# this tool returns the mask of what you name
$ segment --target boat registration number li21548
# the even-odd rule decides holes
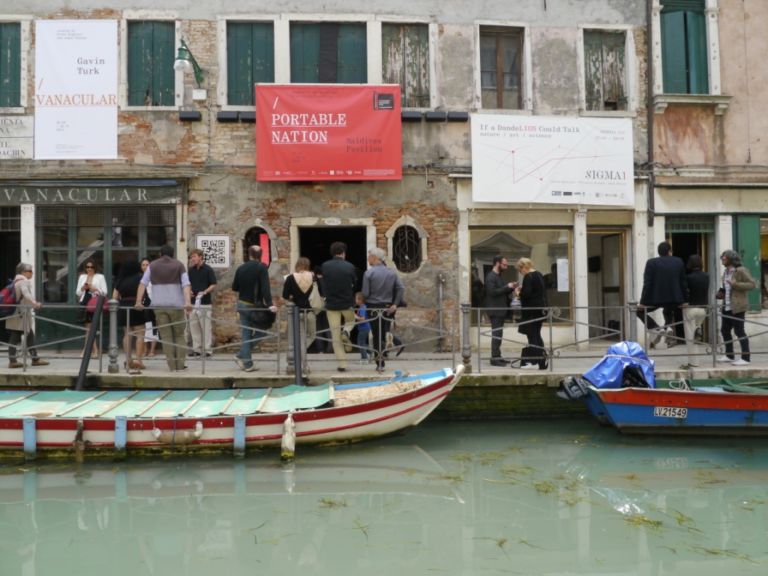
[[[658,407],[654,407],[654,417],[664,417],[684,419],[687,418],[687,408],[681,407],[660,407],[656,406]]]

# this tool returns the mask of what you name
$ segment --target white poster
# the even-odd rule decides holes
[[[630,119],[524,116],[473,114],[471,118],[473,200],[477,202],[494,202],[580,204],[634,206],[634,169],[632,124]]]
[[[117,159],[117,136],[118,40],[117,22],[113,20],[37,20],[35,32],[36,51],[35,70],[35,159]]]

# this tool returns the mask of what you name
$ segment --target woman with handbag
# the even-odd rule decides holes
[[[83,323],[86,330],[86,335],[89,330],[93,319],[93,304],[89,307],[89,302],[101,295],[107,298],[107,284],[104,275],[96,271],[96,264],[94,260],[89,259],[85,262],[83,270],[78,279],[76,290],[76,294],[78,301],[82,309],[78,317],[79,321]],[[92,354],[98,355],[99,351],[97,342],[94,339]],[[80,355],[81,359],[84,356],[85,348],[84,347]]]

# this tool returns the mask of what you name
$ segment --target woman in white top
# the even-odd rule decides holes
[[[106,280],[103,274],[96,272],[96,265],[94,261],[90,259],[85,262],[83,273],[80,274],[76,289],[76,294],[78,301],[81,306],[85,307],[90,299],[102,294],[106,299],[108,296],[108,292]],[[81,317],[87,332],[90,328],[92,320],[92,313],[86,311]],[[92,354],[97,355],[99,354],[97,343],[94,339]],[[85,349],[85,345],[80,356],[84,355]]]

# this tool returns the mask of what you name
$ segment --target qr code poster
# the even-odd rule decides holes
[[[196,247],[204,252],[205,258],[205,263],[214,268],[230,268],[230,237],[226,235],[196,235]]]

